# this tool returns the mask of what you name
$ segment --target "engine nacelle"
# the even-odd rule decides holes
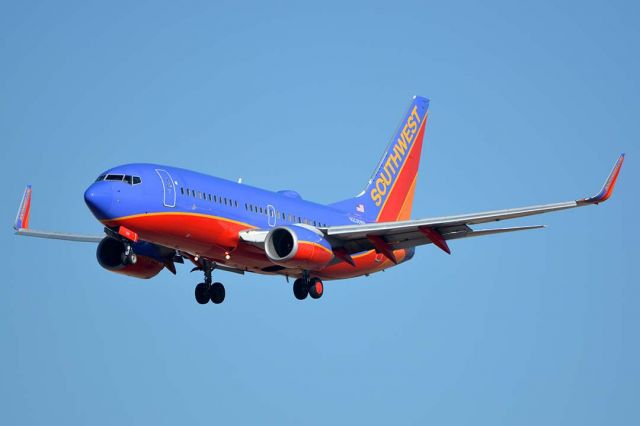
[[[164,263],[161,259],[154,257],[150,250],[151,247],[147,247],[148,243],[135,243],[131,246],[136,254],[137,260],[135,264],[124,264],[122,260],[122,255],[125,250],[125,245],[120,241],[110,237],[106,237],[98,245],[96,254],[98,262],[102,267],[110,271],[138,278],[147,279],[154,277],[164,268]]]
[[[293,225],[274,228],[267,235],[265,241],[265,251],[268,258],[275,264],[289,268],[294,268],[312,270],[317,270],[322,268],[328,264],[334,257],[331,246],[321,234],[305,227]]]

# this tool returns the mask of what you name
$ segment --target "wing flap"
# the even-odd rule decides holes
[[[492,211],[470,214],[408,221],[375,223],[360,225],[353,225],[330,227],[326,229],[326,234],[337,239],[351,239],[364,238],[368,235],[392,236],[404,232],[412,232],[417,231],[419,227],[444,228],[473,225],[522,217],[579,207],[576,201],[511,209]]]
[[[445,241],[465,238],[499,234],[527,230],[540,229],[546,227],[543,225],[534,225],[530,226],[526,226],[473,230],[467,227],[466,229],[458,228],[440,233]],[[420,231],[411,233],[404,233],[401,238],[395,237],[392,239],[387,238],[387,244],[393,249],[404,249],[434,243],[433,241]],[[369,250],[375,249],[374,245],[366,240],[353,240],[344,244],[343,249],[349,254],[353,254]]]

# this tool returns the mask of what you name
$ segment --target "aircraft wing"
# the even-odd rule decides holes
[[[17,235],[36,237],[42,238],[64,240],[82,242],[86,242],[99,243],[106,235],[87,235],[67,233],[34,230],[29,227],[30,210],[31,204],[32,190],[31,185],[28,185],[25,190],[14,224],[14,230]]]
[[[367,250],[375,249],[393,260],[391,250],[433,243],[446,252],[451,253],[446,240],[540,228],[544,226],[526,226],[506,228],[475,230],[471,229],[469,225],[474,225],[523,217],[600,203],[605,201],[611,196],[624,159],[623,153],[615,164],[600,193],[592,197],[566,202],[476,213],[460,215],[393,222],[370,223],[366,224],[327,227],[321,229],[334,248],[345,254],[352,254]]]

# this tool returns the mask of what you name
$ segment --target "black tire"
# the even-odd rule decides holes
[[[310,296],[314,299],[318,299],[322,296],[324,292],[324,288],[323,283],[319,278],[312,278],[310,281],[309,289],[308,291]]]
[[[209,290],[207,284],[203,283],[199,283],[195,288],[195,296],[197,303],[201,304],[203,305],[208,303],[210,299]]]
[[[211,300],[214,304],[219,304],[223,302],[225,298],[226,293],[225,288],[221,282],[215,282],[210,286],[209,291],[209,296]]]
[[[293,288],[293,292],[296,299],[301,300],[305,300],[309,293],[308,287],[308,284],[305,279],[299,278],[294,281]]]

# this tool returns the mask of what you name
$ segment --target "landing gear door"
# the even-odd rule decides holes
[[[166,170],[160,169],[156,169],[156,172],[159,176],[161,180],[163,188],[163,205],[166,207],[175,207],[176,203],[176,195],[175,184],[170,174]]]

